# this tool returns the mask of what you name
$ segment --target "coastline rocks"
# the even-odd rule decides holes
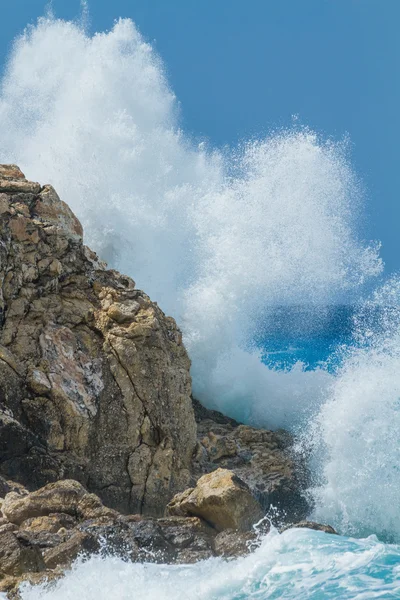
[[[21,532],[5,531],[0,534],[0,582],[7,577],[18,577],[28,572],[39,572],[45,569],[43,558],[37,546],[31,543],[28,536]]]
[[[259,545],[258,536],[254,531],[240,532],[228,529],[219,533],[214,540],[214,548],[216,555],[226,558],[237,558],[245,555],[249,553]]]
[[[193,400],[197,429],[197,445],[193,462],[193,472],[195,481],[205,473],[209,473],[218,468],[229,469],[248,485],[253,495],[259,502],[265,514],[274,506],[274,515],[280,522],[289,523],[304,520],[311,511],[303,493],[307,487],[307,469],[292,449],[294,440],[288,432],[282,430],[270,431],[243,425],[215,410],[208,410],[197,401]]]
[[[98,497],[87,492],[77,481],[56,482],[34,492],[9,492],[3,503],[3,517],[0,526],[0,592],[17,593],[18,586],[23,581],[38,583],[45,579],[50,580],[61,576],[79,556],[84,558],[94,554],[103,556],[114,555],[136,562],[146,562],[188,564],[218,556],[228,559],[236,558],[252,551],[261,543],[260,534],[268,533],[269,525],[265,520],[258,528],[250,529],[250,523],[259,517],[261,509],[244,484],[233,473],[220,469],[204,477],[199,483],[197,499],[203,517],[174,515],[161,518],[146,517],[137,514],[123,515],[114,510],[105,508]],[[292,527],[304,527],[334,533],[329,526],[304,521]],[[180,495],[190,497],[194,490],[190,489]],[[182,503],[183,513],[192,508]],[[234,522],[235,528],[226,528]],[[244,508],[250,512],[245,515]]]
[[[251,543],[256,544],[256,534],[252,532],[241,533],[233,530],[226,531],[224,536],[208,523],[199,517],[170,516],[157,519],[140,515],[124,515],[104,507],[99,498],[87,492],[77,481],[60,481],[28,494],[8,493],[3,503],[3,523],[0,527],[0,591],[16,590],[21,581],[34,579],[37,584],[41,579],[59,577],[78,556],[87,556],[97,553],[104,555],[117,555],[133,561],[180,563],[192,563],[215,556],[233,557],[249,551]],[[96,514],[92,509],[96,506]]]
[[[216,556],[231,558],[245,554],[258,545],[260,533],[251,529],[274,505],[281,521],[327,531],[333,528],[303,521],[310,512],[302,492],[307,486],[307,470],[292,450],[293,440],[287,432],[254,429],[207,408],[191,398],[190,362],[177,325],[128,277],[107,268],[83,242],[80,222],[51,186],[28,181],[15,165],[0,165],[0,510],[0,591],[14,590],[23,579],[35,582],[60,576],[79,555],[115,554],[133,561],[190,563]],[[262,534],[270,527],[263,520]]]
[[[190,485],[191,458],[196,442],[196,428],[191,401],[190,363],[174,319],[168,317],[127,277],[109,269],[82,243],[82,228],[77,218],[52,188],[27,181],[15,165],[0,165],[0,474],[33,490],[60,479],[70,478],[79,481],[111,507],[126,513],[135,512],[161,517],[165,506],[174,494]]]
[[[253,525],[264,517],[264,513],[259,503],[252,495],[248,486],[230,470],[220,468],[203,476],[198,480],[195,488],[190,488],[182,493],[176,495],[167,506],[167,514],[179,516],[198,516],[210,524],[218,531],[222,531],[226,529],[232,529],[240,531],[249,531]]]

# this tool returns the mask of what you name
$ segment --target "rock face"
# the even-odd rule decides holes
[[[229,529],[240,531],[248,531],[256,523],[264,517],[264,513],[259,503],[252,495],[247,485],[231,471],[220,468],[203,476],[198,480],[195,488],[190,488],[182,493],[176,495],[169,504],[167,508],[167,514],[181,516],[197,516],[209,523],[218,531]]]
[[[82,243],[82,229],[78,220],[52,187],[27,181],[17,166],[0,164],[0,473],[32,490],[58,479],[73,478],[100,496],[107,505],[120,511],[161,515],[170,498],[189,484],[192,453],[196,443],[196,427],[190,398],[191,386],[189,371],[190,363],[174,319],[167,317],[129,278],[109,269]]]

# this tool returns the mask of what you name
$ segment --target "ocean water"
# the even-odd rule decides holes
[[[189,598],[195,600],[276,600],[280,599],[307,600],[351,599],[364,600],[376,598],[394,599],[400,597],[400,546],[383,544],[373,536],[363,539],[346,538],[309,530],[298,529],[287,531],[280,535],[276,532],[270,533],[255,552],[247,557],[231,561],[214,559],[193,565],[173,566],[146,564],[132,564],[116,558],[101,559],[93,558],[87,562],[78,562],[63,580],[52,586],[24,587],[22,594],[23,600],[74,600],[78,597],[87,600],[185,600]]]
[[[194,140],[180,128],[179,103],[169,85],[162,60],[129,19],[118,20],[109,31],[90,34],[82,21],[66,22],[47,15],[17,38],[0,85],[0,162],[17,162],[29,178],[53,185],[84,223],[85,241],[115,268],[128,274],[179,323],[191,358],[194,393],[203,403],[256,426],[289,428],[298,438],[297,451],[306,453],[313,478],[308,493],[313,508],[310,518],[335,525],[341,537],[301,529],[269,534],[253,555],[233,561],[214,559],[193,566],[133,565],[120,558],[100,557],[78,562],[57,585],[22,589],[23,598],[137,600],[196,598],[206,600],[293,598],[400,598],[400,443],[400,279],[385,280],[378,242],[363,241],[359,224],[363,209],[363,183],[353,169],[347,140],[330,139],[299,125],[222,150],[203,140]]]
[[[311,371],[320,368],[332,373],[336,371],[341,362],[338,350],[354,343],[354,319],[357,312],[357,307],[347,304],[338,305],[318,306],[296,305],[271,307],[268,311],[268,317],[260,325],[254,340],[261,352],[262,362],[271,368],[280,371],[287,371],[293,368],[296,364],[301,363],[303,371]]]

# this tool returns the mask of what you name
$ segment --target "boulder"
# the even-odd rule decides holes
[[[125,513],[134,512],[161,516],[167,503],[175,493],[190,485],[191,458],[196,442],[196,427],[191,400],[190,362],[182,342],[182,336],[173,319],[166,316],[146,294],[136,288],[133,280],[107,268],[91,250],[84,245],[82,227],[75,215],[59,197],[52,186],[29,182],[16,165],[0,165],[0,476],[17,481],[32,491],[54,481],[66,478],[77,480],[111,507]]]
[[[47,569],[54,569],[57,567],[61,567],[65,568],[69,567],[72,563],[79,555],[96,553],[100,547],[100,542],[88,533],[77,531],[67,540],[44,552],[43,555],[44,562]]]
[[[203,519],[214,527],[218,532],[227,529],[234,529],[240,531],[250,530],[254,524],[263,518],[264,514],[259,502],[255,499],[247,485],[231,471],[219,468],[211,473],[204,475],[198,480],[195,488],[190,488],[174,497],[167,507],[168,515],[187,516],[196,516]]]
[[[209,558],[215,554],[214,547],[214,540],[216,533],[215,529],[209,526],[206,522],[199,518],[195,517],[183,517],[171,516],[167,518],[159,519],[158,522],[163,532],[165,538],[174,550],[174,562],[188,564],[194,563],[200,560],[204,560]]]
[[[7,518],[9,522],[20,525],[30,519],[47,516],[53,513],[64,513],[80,519],[88,519],[102,516],[117,515],[116,511],[105,507],[99,498],[93,494],[89,494],[79,482],[72,480],[64,480],[49,484],[34,492],[22,496],[14,492],[7,493],[1,508],[3,516]],[[53,521],[48,520],[48,527]],[[43,519],[40,525],[45,525]]]
[[[21,525],[22,530],[33,533],[48,532],[52,534],[58,533],[61,530],[68,530],[74,528],[77,524],[77,519],[70,515],[63,513],[50,513],[49,515],[37,517],[29,518],[23,521]]]

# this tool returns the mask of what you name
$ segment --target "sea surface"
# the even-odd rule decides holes
[[[355,600],[390,599],[400,598],[400,546],[381,543],[374,535],[364,539],[344,537],[303,529],[293,529],[280,534],[274,531],[267,535],[258,549],[247,557],[229,561],[211,559],[194,565],[174,566],[147,564],[134,564],[115,558],[102,559],[95,557],[86,562],[78,561],[64,579],[54,584],[33,587],[25,585],[22,592],[23,600],[131,600],[276,600],[280,599],[307,600],[351,599]]]

